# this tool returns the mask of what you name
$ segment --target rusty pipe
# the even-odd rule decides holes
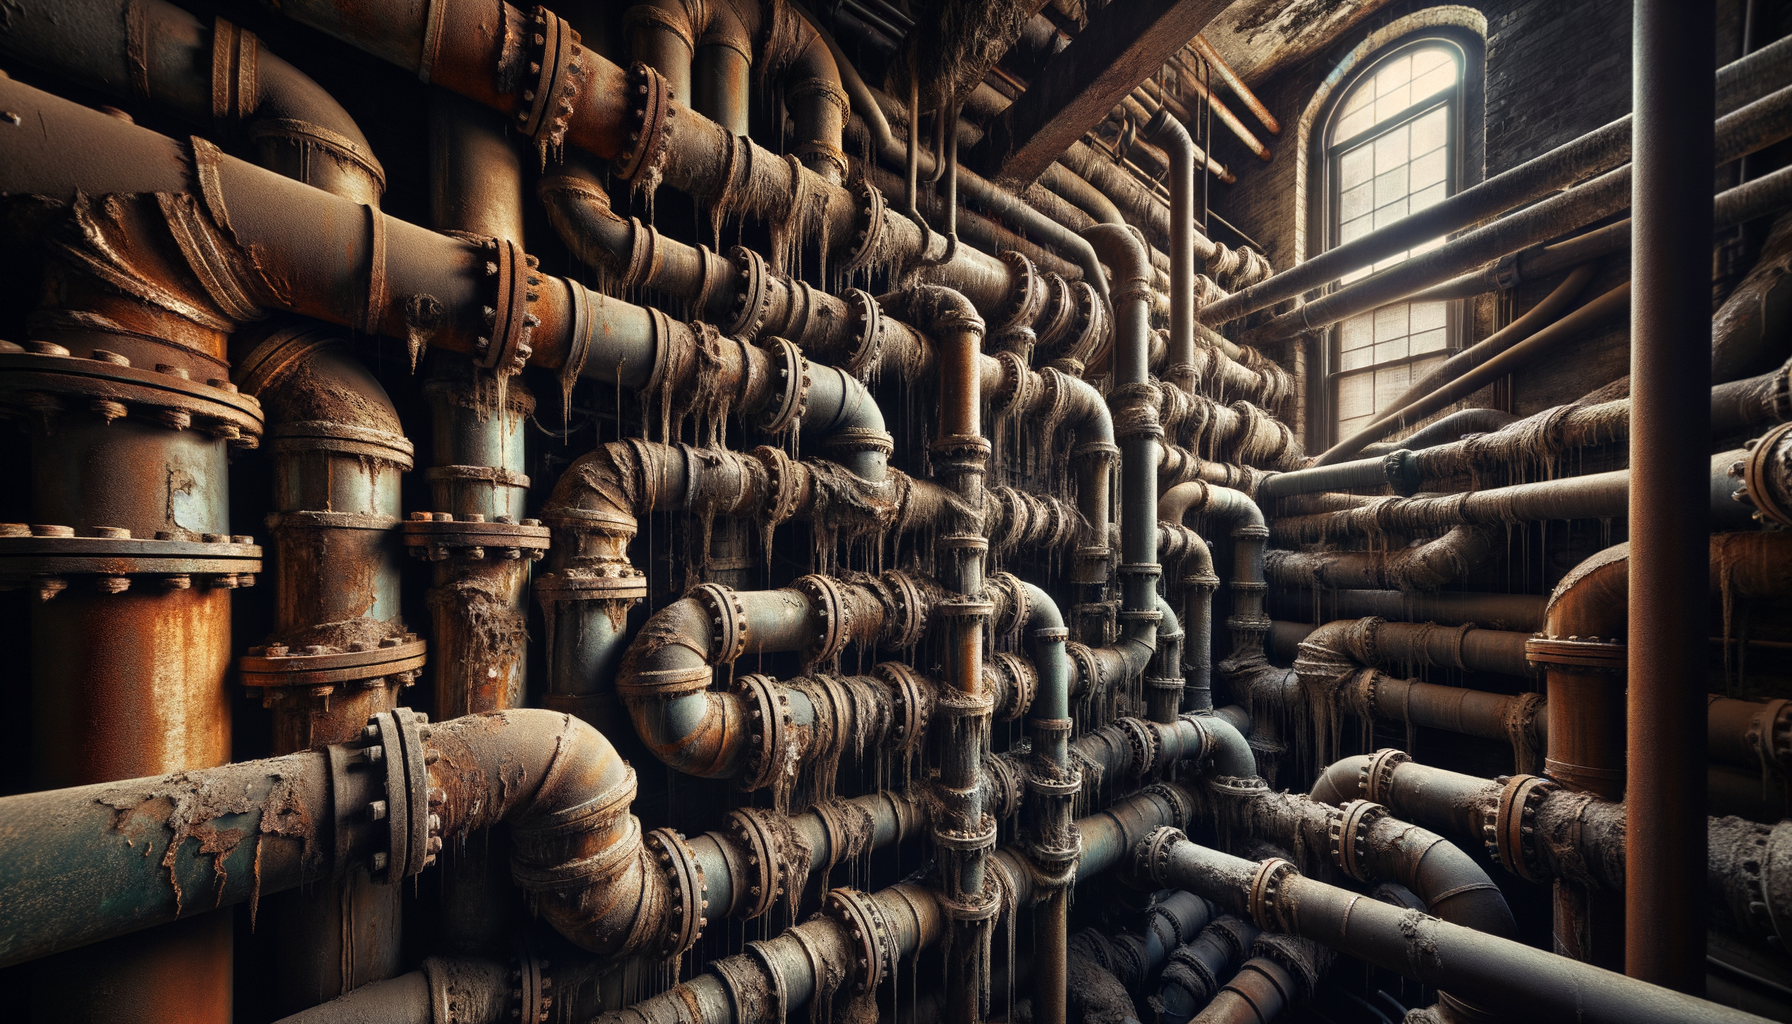
[[[1271,134],[1279,134],[1280,126],[1277,120],[1207,41],[1198,34],[1192,44],[1195,50],[1227,87],[1235,93]],[[1187,68],[1179,52],[1178,63]]]
[[[1242,492],[1196,480],[1173,487],[1157,503],[1158,520],[1178,524],[1188,515],[1194,512],[1233,524],[1230,532],[1234,551],[1233,578],[1229,585],[1234,600],[1227,624],[1232,634],[1231,662],[1256,664],[1264,662],[1264,641],[1271,623],[1263,608],[1267,590],[1265,549],[1269,534],[1260,507]]]
[[[1196,383],[1196,319],[1194,227],[1194,196],[1195,176],[1193,143],[1186,129],[1169,114],[1167,108],[1161,108],[1143,130],[1145,136],[1159,140],[1170,154],[1171,234],[1170,247],[1171,303],[1170,346],[1166,379],[1192,393]]]
[[[355,122],[318,84],[271,51],[253,34],[219,17],[210,24],[163,0],[80,0],[55,7],[21,7],[0,37],[0,52],[69,80],[127,100],[147,101],[189,122],[221,131],[243,131],[252,142],[261,165],[350,200],[378,207],[385,185],[384,171]]]
[[[1181,74],[1178,79],[1208,104],[1213,114],[1242,144],[1262,161],[1267,162],[1273,158],[1273,152],[1259,140],[1237,115],[1222,101],[1211,93],[1198,77],[1190,74]],[[1162,89],[1157,80],[1149,79],[1137,90],[1143,97],[1160,105],[1185,126],[1198,117],[1174,96]]]

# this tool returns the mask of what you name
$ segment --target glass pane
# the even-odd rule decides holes
[[[1379,364],[1405,358],[1409,353],[1407,338],[1402,337],[1392,341],[1379,343],[1374,346],[1374,363]]]
[[[1422,189],[1430,185],[1440,183],[1445,180],[1447,164],[1447,150],[1439,148],[1412,162],[1411,169],[1410,187],[1415,190]]]
[[[1386,173],[1377,176],[1374,181],[1374,205],[1379,208],[1404,197],[1408,194],[1408,182],[1407,165],[1401,165]],[[1346,216],[1355,216],[1347,212]]]
[[[1372,149],[1367,146],[1361,146],[1347,152],[1339,158],[1340,189],[1352,189],[1366,182],[1372,177]]]
[[[1341,355],[1341,369],[1347,371],[1365,368],[1372,365],[1374,357],[1373,346],[1363,348],[1343,351]]]
[[[1373,228],[1372,217],[1364,216],[1344,223],[1341,227],[1341,242],[1348,242],[1368,233]]]
[[[1378,210],[1373,216],[1374,226],[1378,229],[1403,219],[1407,214],[1407,199],[1402,199]]]
[[[1340,279],[1340,284],[1348,284],[1369,276],[1372,272],[1371,268],[1365,267],[1345,274]]]
[[[1345,320],[1341,326],[1341,345],[1344,351],[1349,351],[1367,346],[1373,341],[1373,314],[1364,313]]]
[[[1399,264],[1405,261],[1408,257],[1409,253],[1405,250],[1391,255],[1381,260],[1374,264],[1374,270],[1379,271]]]
[[[1335,131],[1334,139],[1341,140],[1352,138],[1370,128],[1375,123],[1374,108],[1370,106],[1342,116]]]
[[[1345,420],[1341,420],[1339,426],[1339,434],[1340,438],[1352,436],[1357,430],[1367,426],[1373,419],[1371,414]]]
[[[1445,185],[1441,182],[1427,188],[1412,196],[1410,210],[1415,213],[1438,203],[1446,197]]]
[[[1415,155],[1428,153],[1443,146],[1445,141],[1447,125],[1447,116],[1445,108],[1440,107],[1416,119],[1411,126],[1411,151]]]
[[[1416,79],[1411,87],[1411,97],[1414,103],[1443,91],[1455,83],[1457,76],[1453,60],[1443,66],[1432,70]]]
[[[1376,192],[1376,188],[1368,183],[1342,193],[1340,215],[1343,220],[1351,220],[1370,212],[1372,208],[1372,197]]]
[[[1410,56],[1402,56],[1386,64],[1375,76],[1377,98],[1392,94],[1411,80],[1412,74],[1412,60]]]
[[[1409,303],[1410,313],[1410,329],[1414,334],[1446,326],[1446,303],[1440,302]]]
[[[1391,93],[1377,98],[1374,110],[1377,122],[1388,119],[1411,106],[1409,86],[1402,85]]]
[[[1340,378],[1338,382],[1338,402],[1340,419],[1374,414],[1373,376],[1369,374],[1359,374]]]
[[[1356,111],[1368,105],[1374,99],[1374,89],[1365,87],[1359,87],[1349,96],[1342,108],[1343,112],[1348,113]]]
[[[1375,171],[1377,175],[1382,174],[1406,163],[1408,159],[1408,131],[1405,125],[1387,133],[1376,139],[1373,145],[1375,153]]]
[[[1446,346],[1446,332],[1444,328],[1440,327],[1423,333],[1415,333],[1410,340],[1412,354],[1434,351],[1443,351]]]
[[[1417,51],[1412,57],[1412,73],[1415,78],[1422,76],[1427,72],[1440,67],[1453,67],[1453,59],[1448,52],[1440,48],[1428,48]]]
[[[1399,303],[1376,310],[1373,314],[1374,337],[1377,342],[1383,342],[1403,336],[1407,333],[1409,304]]]
[[[1411,379],[1416,382],[1421,380],[1445,361],[1444,357],[1440,356],[1414,362],[1409,365]]]
[[[1410,251],[1410,255],[1415,256],[1432,250],[1442,245],[1445,240],[1441,236],[1415,246]]]
[[[1410,369],[1407,365],[1374,370],[1374,387],[1378,412],[1385,411],[1381,406],[1390,403],[1411,385]]]

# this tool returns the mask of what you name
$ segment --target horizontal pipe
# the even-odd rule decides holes
[[[1437,593],[1371,589],[1327,590],[1304,590],[1296,588],[1279,588],[1271,592],[1270,608],[1281,619],[1315,615],[1320,621],[1376,616],[1392,621],[1415,622],[1435,622],[1447,625],[1474,623],[1493,629],[1534,632],[1543,626],[1547,597],[1540,595],[1449,592]]]
[[[1365,898],[1359,894],[1304,877],[1284,861],[1253,862],[1199,846],[1180,834],[1158,833],[1138,851],[1139,868],[1157,883],[1190,890],[1233,912],[1251,915],[1261,928],[1304,936],[1378,966],[1446,990],[1479,1006],[1532,1019],[1567,1024],[1733,1024],[1764,1019],[1495,936]]]

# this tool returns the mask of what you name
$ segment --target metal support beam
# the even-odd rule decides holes
[[[1107,7],[1070,46],[1054,56],[1019,99],[990,124],[987,134],[966,162],[1006,186],[1023,188],[1032,183],[1057,156],[1094,127],[1227,5],[1223,0],[1136,0]]]
[[[1634,9],[1634,102],[1631,369],[1632,402],[1628,648],[1628,718],[1625,968],[1629,976],[1694,994],[1703,994],[1705,975],[1704,879],[1706,862],[1705,789],[1706,736],[1701,724],[1707,662],[1704,639],[1709,568],[1708,456],[1711,322],[1710,303],[1712,204],[1714,4],[1706,0],[1637,0]]]

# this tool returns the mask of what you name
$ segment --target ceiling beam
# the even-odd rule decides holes
[[[1068,47],[1051,59],[1012,106],[990,122],[985,139],[968,155],[967,163],[987,176],[1017,190],[1031,184],[1066,148],[1096,126],[1125,97],[1157,71],[1175,51],[1185,45],[1228,5],[1228,0],[1127,0],[1109,4]]]

